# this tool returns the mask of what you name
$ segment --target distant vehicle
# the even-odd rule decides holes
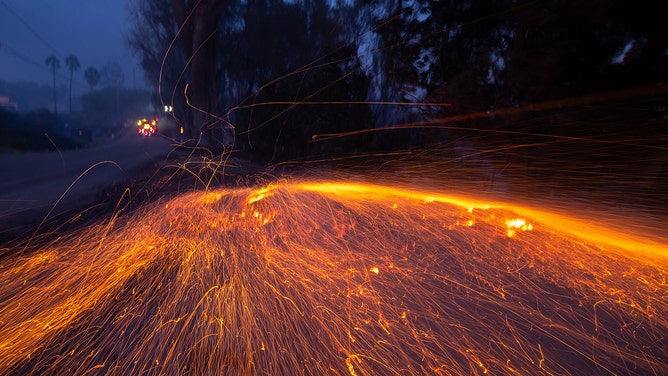
[[[157,123],[158,119],[157,118],[150,120],[143,118],[137,122],[138,129],[138,133],[143,136],[148,137],[155,135],[157,131]]]

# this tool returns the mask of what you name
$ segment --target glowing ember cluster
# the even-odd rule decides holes
[[[16,257],[4,257],[0,269],[0,374],[217,375],[271,374],[339,375],[616,374],[661,374],[668,363],[668,310],[665,257],[647,259],[625,249],[580,239],[504,207],[477,204],[449,197],[372,185],[317,182],[276,183],[260,189],[215,190],[188,194],[156,205],[132,216],[116,218],[51,243],[36,245],[33,240],[14,250]]]
[[[518,230],[525,231],[529,231],[533,229],[532,225],[526,222],[526,220],[521,218],[516,218],[514,219],[506,220],[507,232],[507,237],[512,237],[516,234]]]

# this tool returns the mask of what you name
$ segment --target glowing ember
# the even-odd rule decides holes
[[[4,257],[0,269],[0,374],[156,374],[289,374],[412,375],[435,374],[662,374],[668,362],[668,301],[666,247],[653,248],[652,258],[641,256],[644,250],[576,236],[544,213],[389,187],[327,182],[283,183],[260,189],[217,190],[184,195],[130,216],[120,217],[50,243],[25,249],[19,257]]]
[[[518,218],[514,219],[506,220],[507,232],[507,236],[510,237],[514,236],[517,232],[517,230],[526,231],[532,230],[533,228],[532,224],[527,224],[525,219]]]

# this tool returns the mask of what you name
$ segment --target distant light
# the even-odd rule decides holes
[[[169,113],[173,112],[173,107],[169,105],[165,105],[164,107],[164,111]]]

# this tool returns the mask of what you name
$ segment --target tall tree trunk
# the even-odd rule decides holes
[[[57,113],[57,99],[56,88],[56,84],[55,69],[52,70],[53,76],[53,85],[54,103],[54,113]]]
[[[217,25],[223,10],[227,5],[228,1],[204,0],[195,3],[196,8],[190,8],[185,0],[171,0],[175,19],[178,25],[182,26],[180,37],[190,60],[190,79],[188,91],[189,101],[194,108],[190,111],[191,116],[187,119],[187,136],[192,139],[199,140],[208,122],[214,120],[209,114],[218,115],[218,83],[216,77],[216,55]]]
[[[72,86],[73,74],[73,70],[71,70],[71,73],[69,87],[69,112],[71,115],[72,111]]]

